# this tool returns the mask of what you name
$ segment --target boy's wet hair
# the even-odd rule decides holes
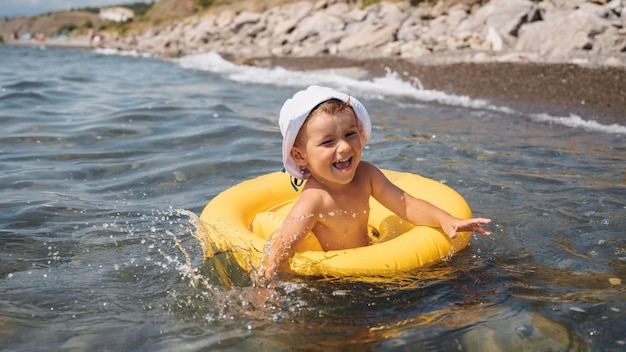
[[[356,118],[356,113],[350,104],[350,99],[343,101],[339,99],[333,98],[320,103],[312,109],[305,121],[305,123],[314,116],[319,113],[325,113],[330,115],[334,115],[349,108],[353,114]],[[363,131],[362,121],[357,117],[356,122],[359,132]],[[299,130],[297,140],[299,140],[300,132]]]
[[[338,99],[333,98],[325,101],[321,103],[314,108],[312,110],[308,117],[309,118],[319,112],[322,112],[333,115],[338,113],[348,108],[354,113],[353,109],[350,105],[350,100],[343,101]]]

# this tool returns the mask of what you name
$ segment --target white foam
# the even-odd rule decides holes
[[[207,53],[186,56],[175,60],[182,68],[203,70],[222,74],[234,81],[245,83],[255,83],[294,87],[301,87],[314,84],[331,86],[336,89],[354,92],[360,96],[382,99],[391,96],[404,96],[427,102],[437,102],[448,105],[482,109],[490,107],[486,101],[478,99],[472,99],[466,96],[456,96],[437,91],[420,89],[420,82],[413,83],[400,79],[396,72],[388,72],[386,76],[370,79],[358,79],[345,74],[340,70],[291,71],[280,67],[266,68],[242,65],[238,65],[223,59],[218,53]]]
[[[245,83],[255,83],[300,88],[314,84],[331,86],[338,90],[349,91],[360,97],[375,99],[384,99],[388,97],[408,97],[424,102],[434,102],[451,106],[494,111],[507,114],[513,114],[517,112],[507,107],[494,105],[485,100],[450,94],[438,91],[423,89],[420,81],[410,82],[402,79],[397,73],[388,71],[385,77],[369,78],[347,73],[341,70],[290,71],[280,67],[265,68],[243,65],[238,65],[223,59],[218,53],[207,53],[186,56],[175,60],[182,68],[202,70],[221,74],[234,81]],[[626,134],[626,126],[616,124],[604,125],[592,120],[585,120],[575,114],[565,117],[552,116],[547,114],[534,114],[529,117],[537,122],[558,124],[573,128],[583,128],[588,130],[606,133]]]
[[[119,50],[111,48],[98,48],[93,50],[95,51],[93,52],[104,55],[116,55],[123,56],[144,57],[151,57],[151,55],[146,53],[140,53],[135,50]]]
[[[536,121],[545,123],[558,124],[569,127],[576,128],[581,128],[593,131],[616,134],[626,134],[626,127],[618,124],[605,125],[601,124],[594,120],[583,120],[580,116],[573,114],[567,117],[556,117],[544,113],[542,114],[537,114],[531,115],[531,118]]]

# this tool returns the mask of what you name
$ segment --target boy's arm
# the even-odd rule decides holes
[[[260,277],[265,280],[270,280],[283,263],[293,255],[292,247],[299,241],[310,231],[311,231],[317,220],[314,214],[314,201],[303,192],[278,230],[269,239],[262,257],[260,269]]]
[[[482,235],[491,235],[491,232],[484,229],[479,225],[485,224],[489,224],[492,220],[482,218],[464,219],[460,219],[453,216],[432,204],[424,200],[413,197],[389,181],[383,173],[377,168],[369,164],[371,178],[372,194],[381,204],[399,216],[416,225],[422,225],[434,227],[441,227],[450,238],[456,237],[456,232],[465,231],[471,231],[476,232]]]

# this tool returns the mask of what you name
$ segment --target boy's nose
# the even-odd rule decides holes
[[[350,150],[351,149],[351,145],[344,139],[342,139],[338,142],[338,146],[337,148],[338,152],[342,153]]]

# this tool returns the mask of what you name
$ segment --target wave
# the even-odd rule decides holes
[[[142,57],[152,57],[152,55],[147,53],[141,53],[135,50],[121,50],[110,48],[98,48],[93,50],[98,54],[107,55],[117,55],[121,56]]]
[[[331,86],[339,90],[350,91],[360,96],[372,99],[382,99],[390,97],[405,97],[428,103],[436,103],[472,109],[483,109],[508,114],[519,114],[509,107],[495,105],[486,100],[444,93],[440,91],[423,89],[419,80],[412,82],[404,80],[395,72],[388,71],[384,77],[368,77],[357,72],[344,69],[330,69],[307,71],[293,71],[278,67],[267,68],[242,65],[238,65],[224,59],[217,53],[206,53],[186,56],[173,61],[183,68],[212,72],[223,75],[231,80],[244,83],[255,83],[299,88],[314,84]],[[605,125],[592,120],[586,120],[577,115],[563,116],[554,116],[543,113],[530,115],[531,120],[541,123],[557,124],[572,128],[581,128],[592,131],[615,134],[626,134],[626,127],[618,124]]]
[[[557,124],[574,128],[582,128],[588,130],[614,134],[626,134],[626,126],[615,124],[608,125],[602,124],[594,120],[586,120],[575,114],[571,114],[566,117],[557,117],[546,114],[534,114],[530,116],[534,121],[553,124]]]

